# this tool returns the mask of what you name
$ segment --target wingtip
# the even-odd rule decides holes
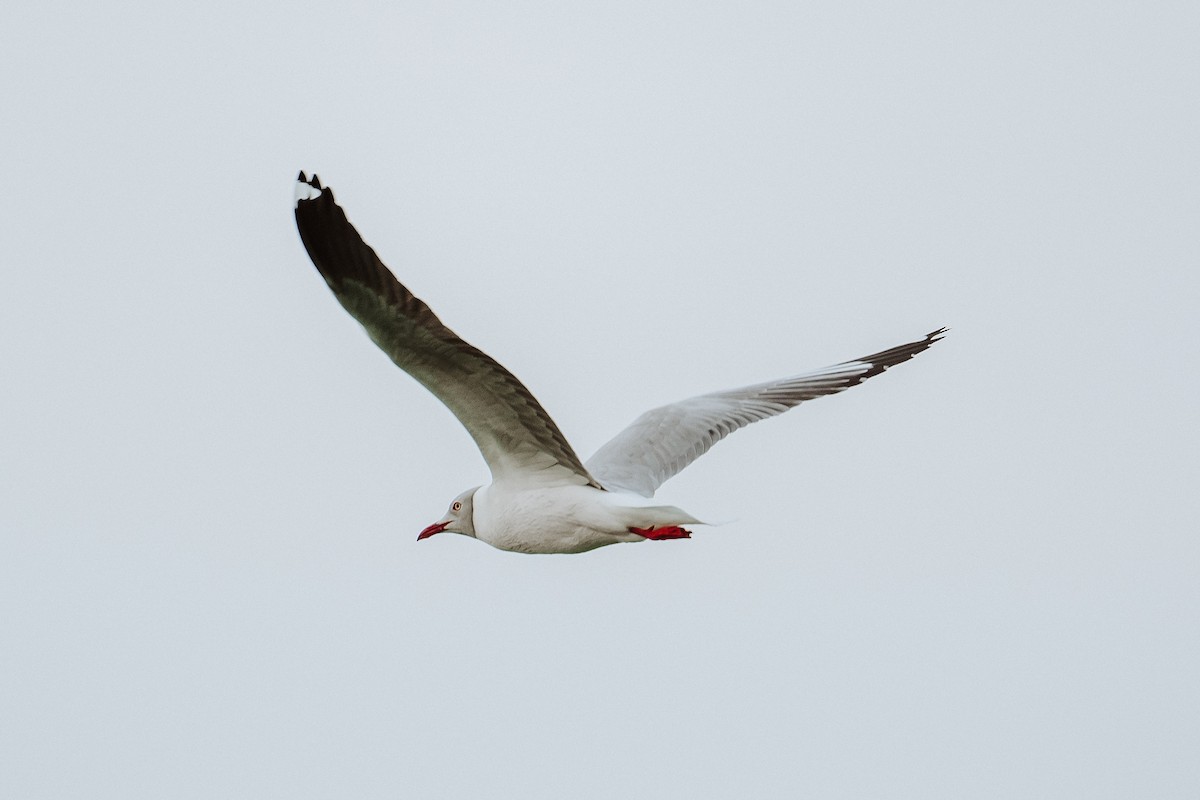
[[[298,207],[301,202],[315,199],[321,196],[324,190],[319,180],[318,176],[314,173],[311,179],[307,178],[304,171],[300,171],[295,186],[294,195],[295,205]]]
[[[948,331],[950,330],[948,326],[944,326],[930,333],[925,337],[927,342],[932,343],[941,340]]]

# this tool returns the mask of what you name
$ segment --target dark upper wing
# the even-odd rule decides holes
[[[924,351],[945,332],[944,328],[927,335],[924,339],[794,377],[695,397],[648,411],[602,447],[587,463],[589,471],[610,489],[621,489],[650,497],[662,483],[682,470],[727,435],[751,423],[780,414],[804,401],[842,391]]]
[[[476,442],[495,479],[544,484],[598,484],[587,471],[557,426],[524,385],[498,362],[466,342],[442,323],[426,304],[406,289],[365,243],[335,201],[331,190],[322,186],[315,174],[310,181],[301,171],[297,182],[295,215],[299,234],[312,260],[343,307],[364,326],[373,341],[400,367],[410,374],[449,407]]]

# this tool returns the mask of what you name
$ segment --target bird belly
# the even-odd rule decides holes
[[[542,524],[497,532],[485,541],[497,548],[514,552],[544,554],[573,554],[585,552],[607,545],[625,541],[636,541],[643,538],[632,533],[615,534],[575,525],[571,527]]]
[[[500,549],[524,553],[567,554],[584,552],[615,543],[644,541],[644,537],[631,532],[629,527],[652,515],[614,502],[610,493],[584,486],[576,486],[515,490],[493,484],[476,495],[475,519],[476,537]]]

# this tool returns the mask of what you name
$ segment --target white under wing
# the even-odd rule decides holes
[[[597,451],[586,463],[587,471],[608,489],[624,490],[650,498],[660,485],[689,465],[727,435],[751,423],[778,415],[807,400],[843,391],[928,348],[943,333],[944,329],[929,334],[925,339],[896,347],[876,354],[789,378],[695,397],[648,411]]]

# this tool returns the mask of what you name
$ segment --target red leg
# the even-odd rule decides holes
[[[629,527],[630,531],[651,540],[662,540],[690,538],[691,532],[675,525],[656,528],[645,528]]]

